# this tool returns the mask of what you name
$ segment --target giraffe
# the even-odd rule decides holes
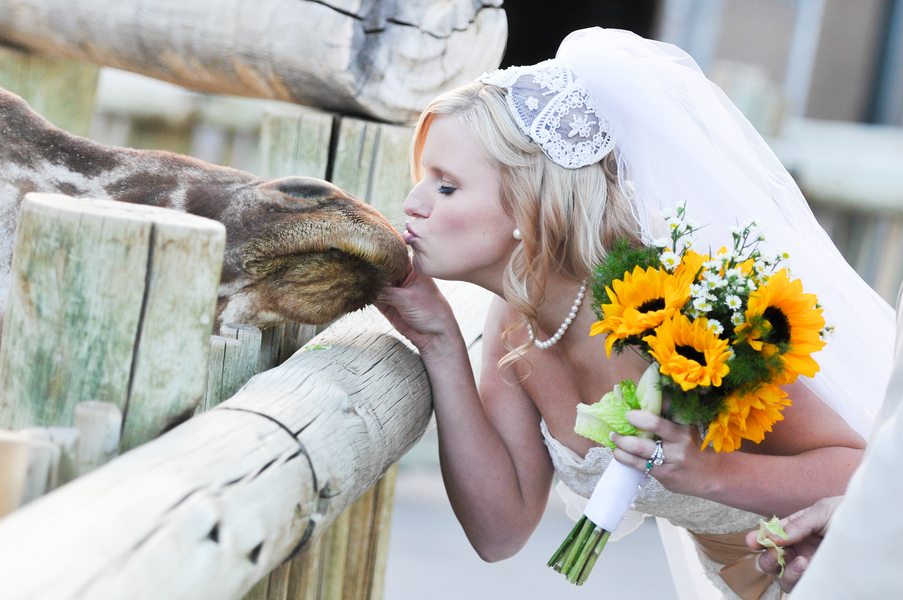
[[[325,180],[305,177],[265,179],[240,170],[218,166],[167,151],[141,150],[103,145],[58,129],[32,109],[21,97],[0,88],[0,336],[6,311],[18,210],[26,192],[60,193],[76,197],[114,200],[163,207],[217,220],[226,227],[226,245],[215,318],[215,332],[224,323],[250,324],[262,328],[286,322],[325,324],[344,314],[374,302],[383,287],[403,280],[411,266],[403,239],[378,211]]]

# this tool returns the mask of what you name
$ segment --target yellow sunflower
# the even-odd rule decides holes
[[[782,269],[750,295],[745,315],[747,321],[734,328],[739,341],[744,341],[767,358],[778,353],[783,366],[782,373],[776,373],[775,383],[783,385],[795,381],[799,374],[812,378],[820,367],[810,355],[826,346],[818,334],[826,326],[821,309],[816,307],[816,295],[803,293],[802,284],[799,280],[790,281],[786,271]],[[779,344],[787,348],[782,354]]]
[[[702,267],[703,263],[711,259],[709,256],[700,254],[692,250],[686,250],[681,258],[681,263],[674,271],[674,276],[678,278],[684,279],[684,284],[688,286],[689,284],[693,283]]]
[[[613,281],[611,288],[606,288],[611,304],[601,304],[606,319],[592,324],[590,336],[607,332],[606,348],[609,356],[615,341],[644,333],[655,328],[678,311],[689,299],[689,287],[679,278],[662,269],[637,267],[631,272],[625,272],[623,279]]]
[[[699,318],[691,322],[686,316],[678,314],[665,321],[656,329],[655,334],[642,338],[650,346],[650,354],[659,362],[661,374],[668,376],[685,391],[700,386],[720,386],[722,378],[729,373],[727,362],[731,355],[727,340],[719,338],[708,326],[708,319]]]
[[[738,448],[744,438],[758,443],[762,441],[766,432],[770,432],[774,423],[783,419],[781,411],[785,407],[790,405],[791,401],[783,390],[775,385],[768,385],[742,396],[733,393],[726,398],[723,411],[709,424],[708,432],[702,444],[703,450],[710,442],[716,452],[730,452]]]

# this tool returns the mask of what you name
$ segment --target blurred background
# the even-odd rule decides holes
[[[563,0],[553,3],[530,0],[512,0],[502,5],[508,20],[508,39],[501,66],[534,63],[553,56],[560,40],[571,31],[592,25],[628,29],[644,36],[674,43],[688,51],[712,80],[719,84],[762,134],[797,181],[820,222],[848,260],[880,295],[892,302],[903,277],[903,95],[903,0]],[[515,558],[493,565],[484,564],[472,551],[448,504],[439,476],[435,431],[431,432],[400,462],[391,532],[385,594],[387,600],[486,598],[634,598],[639,584],[644,596],[665,600],[677,598],[654,520],[648,520],[637,532],[608,547],[588,583],[582,589],[567,585],[544,564],[572,525],[554,492],[545,518],[528,546]],[[260,153],[260,124],[265,112],[279,106],[277,102],[201,93],[129,72],[102,67],[88,137],[113,145],[171,150],[266,176]],[[395,222],[404,222],[400,210],[403,194],[398,195],[388,216]]]

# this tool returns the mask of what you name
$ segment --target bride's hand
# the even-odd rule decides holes
[[[634,410],[627,413],[628,422],[638,428],[654,433],[661,439],[664,458],[663,464],[653,466],[649,474],[654,477],[667,489],[672,492],[702,497],[706,485],[716,476],[714,463],[717,459],[713,450],[700,451],[702,443],[697,425],[679,424],[663,418],[648,411]],[[613,434],[612,439],[615,443],[614,458],[620,462],[642,472],[646,472],[646,465],[655,450],[656,444],[653,439]]]
[[[432,278],[420,274],[412,270],[398,287],[390,287],[383,292],[381,300],[375,304],[396,330],[412,342],[423,354],[441,343],[441,335],[457,331],[457,323],[449,305]]]

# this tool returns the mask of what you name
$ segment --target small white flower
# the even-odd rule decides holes
[[[686,219],[685,222],[687,226],[691,229],[695,229],[694,230],[699,228],[699,222],[694,219]]]
[[[755,290],[758,286],[758,285],[753,279],[749,279],[748,281],[747,279],[747,288],[750,290]]]
[[[667,220],[671,218],[672,212],[670,207],[665,207],[667,208],[662,209],[660,213],[660,214],[662,218]]]
[[[765,234],[764,233],[760,233],[757,238],[757,241],[762,242],[767,242],[767,238]]]
[[[671,251],[665,251],[660,255],[660,260],[665,269],[670,272],[680,264],[680,257],[675,253]]]
[[[718,271],[722,268],[722,264],[720,260],[713,259],[704,262],[703,267],[711,271]]]
[[[743,234],[744,230],[744,228],[737,226],[732,226],[728,229],[732,235],[737,237]]]
[[[531,96],[526,99],[525,103],[528,108],[535,111],[538,107],[539,103],[536,97]]]
[[[706,290],[702,284],[692,284],[689,286],[690,292],[690,296],[694,297],[706,296]]]
[[[713,290],[718,289],[719,285],[722,280],[721,276],[710,272],[706,272],[706,276],[703,281],[704,288],[708,290]]]
[[[714,308],[709,301],[707,296],[696,298],[693,302],[693,307],[701,313],[706,313],[710,311]]]
[[[681,244],[683,248],[683,249],[687,250],[689,249],[693,249],[695,244],[694,240],[691,238],[682,238],[681,240]]]
[[[716,320],[713,319],[708,321],[708,329],[712,330],[716,335],[720,335],[724,330],[723,326]]]
[[[734,268],[728,269],[725,273],[725,278],[729,279],[734,278],[742,278],[743,274],[741,268]]]
[[[728,295],[726,299],[727,307],[736,310],[742,308],[742,301],[740,297],[735,295]]]
[[[661,237],[653,240],[653,246],[660,248],[666,248],[671,246],[672,240],[668,238]]]
[[[734,312],[731,318],[732,325],[736,326],[742,324],[745,320],[743,313],[739,312]]]

